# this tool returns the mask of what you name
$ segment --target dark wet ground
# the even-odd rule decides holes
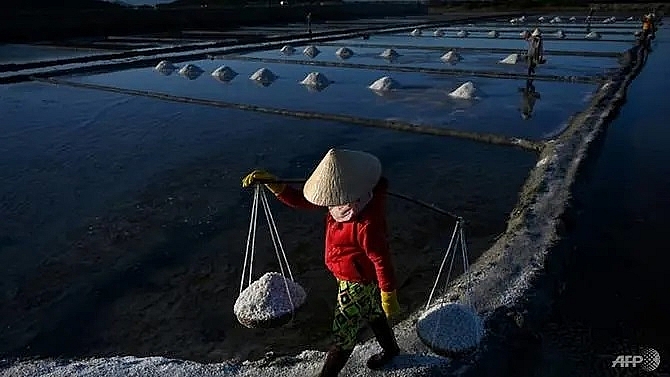
[[[23,63],[51,59],[56,59],[71,58],[75,57],[109,53],[110,52],[102,49],[81,49],[31,45],[9,44],[0,44],[0,64],[13,63]]]
[[[661,30],[655,49],[641,73],[629,87],[626,103],[618,116],[609,127],[604,139],[593,153],[597,156],[584,166],[574,195],[578,213],[576,230],[566,244],[572,249],[563,291],[555,305],[550,321],[542,331],[543,347],[537,366],[523,377],[578,376],[670,376],[670,337],[668,293],[670,289],[666,234],[670,221],[670,202],[667,194],[670,189],[670,135],[666,120],[669,116],[666,98],[662,95],[667,89],[667,83],[658,78],[665,76],[670,59],[670,44],[667,40],[667,30]],[[653,374],[634,368],[612,368],[612,362],[618,354],[639,355],[642,347],[654,348],[661,354],[661,365]]]
[[[327,345],[335,285],[322,264],[322,213],[293,212],[274,203],[279,226],[296,279],[309,291],[308,303],[292,327],[267,331],[242,329],[231,313],[236,296],[248,220],[250,193],[239,188],[240,178],[251,168],[264,167],[284,177],[306,176],[329,147],[361,148],[381,157],[393,189],[434,203],[463,215],[470,223],[471,253],[476,258],[504,228],[504,221],[516,200],[516,195],[536,157],[523,151],[462,141],[312,121],[303,121],[51,86],[26,84],[2,87],[5,119],[2,146],[1,177],[14,184],[3,186],[1,209],[3,218],[1,259],[3,304],[0,308],[0,355],[54,356],[159,355],[210,361],[233,357],[259,357],[268,347],[280,352],[297,352],[305,348],[323,348]],[[408,311],[423,303],[445,240],[440,238],[450,231],[451,222],[415,206],[392,200],[389,207],[391,241],[402,286],[400,300]],[[257,272],[273,267],[266,236],[259,248]]]

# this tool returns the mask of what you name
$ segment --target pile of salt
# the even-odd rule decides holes
[[[276,80],[277,76],[273,72],[266,68],[261,68],[249,77],[250,79],[264,86],[268,86],[269,85]]]
[[[281,48],[280,53],[287,56],[295,53],[295,48],[289,45],[286,45]]]
[[[498,38],[499,36],[499,32],[496,30],[490,30],[492,31],[488,32],[488,36],[492,38]]]
[[[317,56],[320,52],[315,46],[309,46],[305,48],[303,52],[304,55],[310,58],[313,58]]]
[[[420,36],[422,35],[422,31],[419,29],[417,28],[413,30],[410,34],[412,36],[416,36],[414,37]]]
[[[460,54],[453,50],[450,50],[441,57],[441,61],[449,63],[454,63],[460,61],[462,58]]]
[[[593,39],[591,40],[599,39],[601,38],[600,34],[594,31],[593,31],[589,33],[585,36],[585,39]]]
[[[543,22],[547,19],[543,16],[542,16],[538,18],[539,23],[540,22]]]
[[[560,29],[556,31],[555,36],[560,39],[564,39],[566,36],[562,29],[561,31]]]
[[[561,23],[562,21],[563,20],[559,17],[557,16],[553,18],[550,22],[551,23]]]
[[[416,328],[419,338],[427,345],[437,353],[447,356],[451,356],[461,354],[472,350],[478,346],[484,334],[484,329],[483,322],[476,312],[469,307],[458,303],[446,303],[435,306],[427,311],[418,319]]]
[[[338,49],[335,54],[340,58],[343,59],[347,59],[353,56],[354,54],[354,52],[350,49],[346,47],[344,47]]]
[[[472,82],[468,81],[460,86],[449,94],[449,96],[453,98],[464,99],[472,99],[475,91],[475,88]]]
[[[393,49],[386,49],[379,55],[382,57],[388,59],[392,59],[397,57],[401,55],[398,53]]]
[[[259,279],[252,283],[245,289],[241,292],[234,305],[233,310],[240,323],[250,328],[259,327],[266,327],[278,324],[280,320],[287,319],[298,308],[304,304],[306,298],[306,294],[304,290],[300,285],[276,272],[268,272]],[[288,293],[286,286],[288,285]]]
[[[304,85],[311,89],[316,89],[314,90],[320,91],[328,86],[333,82],[326,77],[326,76],[318,72],[311,72],[299,83]]]
[[[511,54],[507,57],[499,61],[499,63],[506,64],[517,64],[519,57],[519,55],[515,53],[516,54]]]
[[[156,65],[154,69],[159,72],[166,75],[170,75],[176,68],[173,64],[166,60],[162,60]]]
[[[398,82],[388,76],[385,76],[372,83],[368,88],[375,91],[386,91],[390,90],[397,89],[399,86]]]
[[[199,67],[195,65],[191,64],[187,64],[179,70],[179,74],[187,78],[192,80],[198,78],[204,71]]]
[[[444,30],[440,29],[436,29],[433,34],[436,37],[443,37],[445,34]]]
[[[571,16],[573,17],[570,17],[569,21],[574,23],[577,20],[575,16]]]
[[[462,38],[464,38],[468,36],[469,34],[469,32],[465,30],[462,30],[457,33],[457,37]]]
[[[224,65],[218,68],[211,73],[212,76],[218,80],[222,81],[223,82],[228,82],[235,78],[238,74],[238,73],[233,70],[229,67]]]

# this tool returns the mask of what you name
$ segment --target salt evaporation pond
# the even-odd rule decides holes
[[[0,178],[13,184],[0,187],[0,214],[4,222],[0,236],[12,240],[1,247],[0,354],[10,356],[161,355],[203,361],[262,356],[268,348],[287,353],[328,346],[332,311],[327,311],[336,288],[323,264],[322,211],[295,211],[271,202],[294,275],[312,296],[296,319],[296,332],[283,329],[256,331],[241,327],[231,311],[236,297],[247,229],[251,192],[240,189],[240,178],[253,167],[264,167],[283,177],[305,177],[330,146],[367,150],[381,158],[393,189],[451,209],[468,219],[473,261],[501,231],[529,169],[536,164],[536,155],[521,150],[450,138],[411,134],[321,121],[310,121],[65,87],[29,83],[1,86],[3,119],[0,130],[4,158],[0,161]],[[404,303],[411,310],[423,304],[426,288],[445,247],[441,242],[425,250],[427,242],[449,232],[451,221],[407,203],[389,199],[389,223],[399,279],[406,281]],[[258,236],[256,271],[268,271],[275,258],[268,238]],[[414,177],[427,166],[431,168],[417,188]],[[197,81],[219,83],[206,75]]]
[[[0,44],[0,64],[38,62],[38,61],[71,58],[83,56],[92,56],[110,53],[111,51],[97,49],[71,48],[45,46],[21,44]]]
[[[397,37],[386,35],[372,35],[369,40],[357,39],[349,39],[340,41],[344,45],[353,46],[356,44],[379,44],[390,47],[397,48],[401,48],[405,46],[420,47],[424,46],[431,47],[436,47],[455,48],[462,47],[527,49],[527,42],[519,38],[518,40],[489,38],[474,39],[470,38],[436,38]],[[556,39],[554,44],[554,40],[545,40],[545,50],[568,51],[620,52],[623,52],[631,47],[633,42],[617,41],[613,42],[607,41],[567,40],[562,40]]]
[[[281,77],[265,88],[248,80],[234,80],[225,85],[206,76],[192,81],[159,75],[150,68],[137,69],[87,76],[72,77],[77,81],[132,89],[153,91],[180,96],[249,104],[294,110],[341,114],[360,117],[383,119],[390,118],[448,128],[536,139],[541,139],[559,132],[569,117],[584,107],[591,93],[596,89],[596,85],[553,82],[536,82],[536,87],[542,98],[536,102],[532,118],[527,120],[521,119],[522,94],[520,90],[526,83],[522,80],[507,80],[471,77],[462,77],[343,68],[319,67],[319,71],[334,82],[320,93],[309,92],[298,83],[315,67],[290,64],[267,64],[243,61],[225,60],[206,60],[193,63],[210,72],[222,64],[228,65],[243,76],[249,75],[261,67],[267,67]],[[471,101],[450,100],[447,94],[467,81],[472,81],[478,89],[481,100]],[[406,88],[386,93],[383,97],[376,94],[366,87],[382,76],[390,76]]]
[[[354,48],[355,55],[348,59],[346,63],[357,64],[403,66],[408,66],[424,68],[449,68],[478,71],[489,71],[519,73],[526,74],[527,67],[524,61],[516,66],[502,65],[497,63],[510,54],[462,50],[455,49],[464,58],[453,65],[446,64],[439,58],[449,50],[446,46],[444,50],[399,49],[395,50],[401,55],[391,61],[380,56],[381,48],[362,48]],[[587,57],[576,55],[572,56],[547,54],[547,63],[538,68],[538,74],[566,76],[586,76],[603,75],[608,70],[618,69],[619,64],[616,58],[602,57]],[[278,58],[289,61],[308,61],[304,56],[279,56],[277,51],[261,51],[242,55],[246,57],[261,58]],[[314,61],[335,62],[342,62],[334,53],[339,47],[335,45],[317,46],[323,52]]]

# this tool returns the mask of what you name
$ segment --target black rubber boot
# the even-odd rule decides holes
[[[367,362],[368,368],[375,370],[380,369],[387,364],[396,356],[400,353],[400,350],[395,339],[395,335],[386,318],[382,317],[370,322],[370,326],[383,351],[370,357]]]
[[[319,377],[337,377],[345,365],[351,354],[353,350],[344,350],[337,346],[332,346],[326,355],[326,359],[319,375]]]

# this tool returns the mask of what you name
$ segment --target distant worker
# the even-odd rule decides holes
[[[312,16],[311,12],[309,12],[306,17],[306,18],[308,33],[311,37],[312,32],[312,28],[311,24],[312,20]]]
[[[650,42],[650,39],[654,38],[655,33],[654,32],[654,26],[650,15],[648,14],[643,16],[642,23],[642,29],[641,42],[643,46],[648,47]]]
[[[527,57],[528,67],[528,76],[535,74],[535,69],[538,64],[544,63],[544,55],[543,42],[542,35],[540,30],[536,28],[527,40],[529,44],[528,49]]]

